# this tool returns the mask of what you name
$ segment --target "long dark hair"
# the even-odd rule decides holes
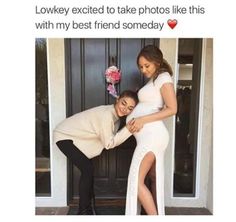
[[[163,58],[163,54],[159,48],[153,45],[148,45],[143,48],[142,48],[137,57],[137,64],[139,68],[139,61],[140,57],[144,57],[146,59],[150,62],[154,63],[155,64],[157,68],[156,73],[154,77],[154,81],[156,79],[158,75],[164,72],[168,72],[172,77],[173,73],[173,72],[171,67],[167,61]]]

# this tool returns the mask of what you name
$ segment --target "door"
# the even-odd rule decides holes
[[[67,116],[71,116],[75,113],[97,106],[104,104],[112,104],[116,101],[107,93],[104,75],[106,68],[113,64],[118,66],[121,70],[122,74],[122,79],[118,87],[118,92],[128,89],[136,90],[143,86],[145,80],[139,72],[136,63],[136,58],[141,48],[145,45],[152,44],[159,46],[159,39],[67,39],[65,42],[66,68]],[[127,178],[132,155],[136,144],[133,136],[117,148],[107,151],[104,150],[101,155],[93,159],[95,174],[95,182],[94,180],[96,198],[117,198],[115,199],[125,198],[126,192]],[[78,197],[78,187],[80,175],[79,170],[70,163],[68,163],[68,203],[77,201]],[[123,125],[125,121],[123,118]]]

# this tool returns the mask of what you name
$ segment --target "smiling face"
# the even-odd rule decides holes
[[[132,111],[136,105],[136,103],[134,99],[129,97],[125,97],[127,96],[117,99],[117,101],[115,105],[115,110],[118,116],[121,117],[129,115]]]
[[[141,56],[138,61],[138,65],[140,70],[143,74],[145,77],[150,78],[154,77],[154,74],[155,76],[157,72],[160,65],[160,64],[155,63],[147,60],[144,56]]]

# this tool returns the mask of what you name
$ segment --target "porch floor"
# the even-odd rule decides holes
[[[77,208],[75,207],[71,207],[67,206],[69,207],[36,207],[35,215],[76,215]],[[195,208],[175,207],[166,207],[166,215],[213,215],[205,208]],[[97,210],[100,216],[101,215],[124,215],[124,207],[118,207],[120,206],[115,207],[113,206],[99,207],[98,205]]]

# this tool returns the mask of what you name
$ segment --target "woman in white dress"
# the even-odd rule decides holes
[[[148,45],[141,50],[137,58],[137,64],[142,74],[146,77],[150,79],[138,92],[139,102],[131,114],[127,117],[127,121],[131,125],[131,129],[136,139],[137,143],[133,156],[128,177],[128,181],[126,201],[126,215],[137,215],[141,213],[141,204],[148,215],[165,215],[164,204],[164,153],[169,141],[169,134],[162,120],[168,117],[175,115],[177,110],[177,106],[176,97],[173,84],[172,75],[172,70],[169,64],[163,59],[163,55],[159,48],[152,45]],[[156,179],[156,201],[151,194],[144,181],[146,176],[155,163]],[[155,201],[157,202],[157,206],[155,205]]]

